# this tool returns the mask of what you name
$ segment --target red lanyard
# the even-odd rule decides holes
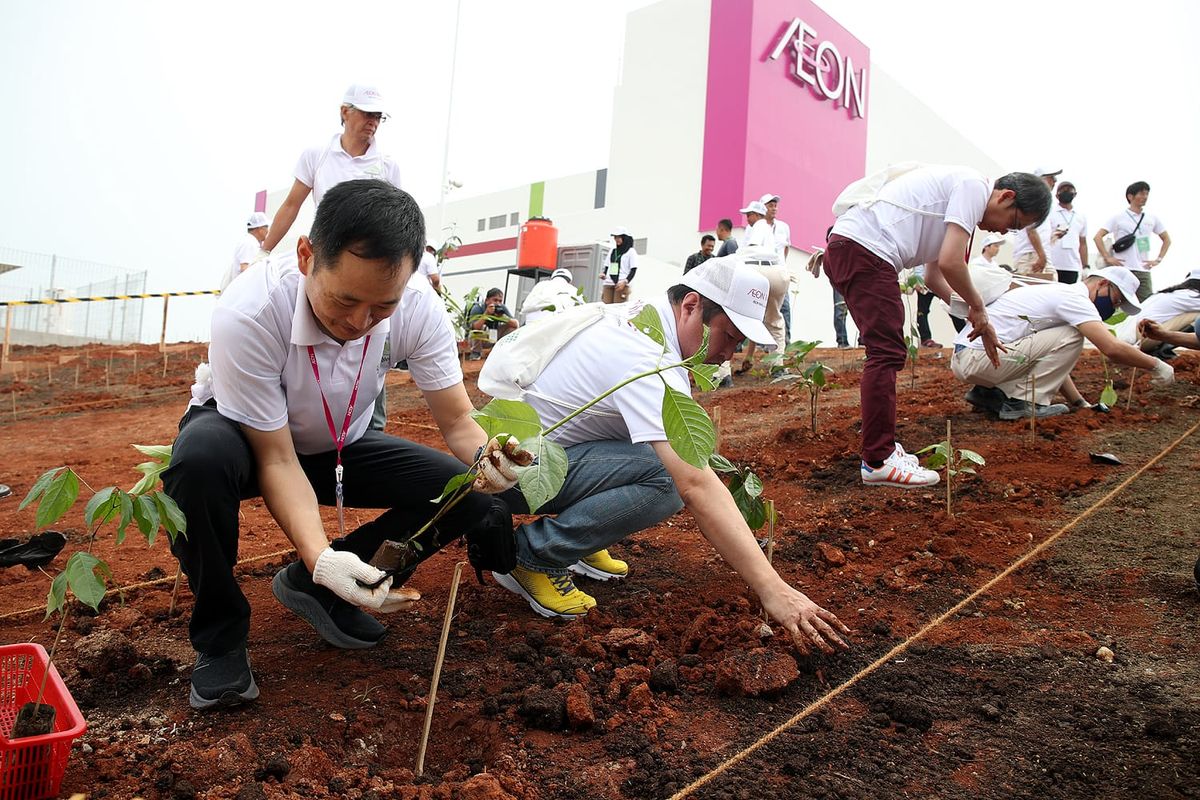
[[[335,493],[339,531],[339,535],[344,537],[343,482],[344,469],[342,463],[341,454],[351,422],[359,388],[363,366],[369,347],[371,336],[367,335],[364,342],[362,358],[349,400],[340,433],[336,430],[333,417],[322,387],[316,355],[313,346],[307,346],[310,362],[321,397],[328,428],[336,449],[335,484]]]

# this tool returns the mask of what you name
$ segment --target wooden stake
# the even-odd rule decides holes
[[[80,365],[77,363],[75,370],[75,376],[74,387],[77,389],[79,386],[80,369]]]
[[[10,355],[10,338],[13,315],[13,306],[7,306],[3,347],[0,351],[0,366],[6,364]]]
[[[1134,391],[1137,368],[1133,368],[1130,379],[1129,393],[1127,399],[1127,411],[1131,409],[1131,407]]]
[[[14,421],[17,419],[17,413],[16,394],[15,387],[11,393],[12,405],[12,413]]]
[[[137,372],[138,366],[138,354],[135,349],[133,356],[133,369],[134,377],[133,384],[136,388],[138,384],[138,376]]]
[[[1031,412],[1030,417],[1031,439],[1036,439],[1036,411],[1037,407],[1036,398],[1036,362],[1030,373],[1031,381],[1031,397],[1030,404]]]
[[[52,369],[51,365],[47,362],[47,380],[48,386],[53,384]]]
[[[722,433],[721,410],[720,405],[713,408],[711,417],[715,433],[715,437],[714,452],[720,453],[722,441]]]
[[[162,377],[165,378],[167,374],[168,364],[168,353],[164,348],[163,353],[163,358]]]
[[[178,591],[180,586],[182,573],[182,567],[178,565],[170,601],[168,613],[169,617],[174,615],[176,604]]]
[[[107,389],[110,385],[110,376],[112,365],[112,351],[110,350],[108,357],[106,368],[105,379],[105,385]]]
[[[437,688],[444,659],[458,589],[462,570],[467,562],[457,562],[453,575],[437,654],[429,692],[423,730],[420,742],[415,772],[417,777],[421,777],[423,773],[424,762],[433,716]]]
[[[163,301],[163,311],[162,326],[160,340],[160,350],[165,353],[165,340],[167,324],[169,296],[164,296]]]
[[[951,420],[947,417],[946,426],[946,438],[948,455],[947,460],[946,487],[947,516],[953,516],[951,501],[951,495],[952,473],[954,461],[954,451],[952,446],[951,433]]]

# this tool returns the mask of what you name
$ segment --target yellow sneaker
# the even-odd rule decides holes
[[[542,616],[571,619],[584,614],[596,606],[595,598],[577,589],[569,575],[551,575],[517,566],[508,574],[491,573],[498,584],[526,599],[531,607]]]
[[[570,571],[599,581],[617,580],[625,578],[628,573],[628,564],[624,561],[612,558],[606,549],[602,549],[582,559],[569,567]]]

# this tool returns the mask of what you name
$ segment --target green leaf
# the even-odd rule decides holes
[[[709,466],[715,471],[722,474],[736,473],[739,472],[739,468],[726,458],[719,454],[714,452],[709,459]]]
[[[664,352],[667,346],[665,330],[662,324],[660,316],[657,311],[652,305],[645,304],[637,315],[630,320],[630,324],[638,330],[652,339],[662,347]]]
[[[1102,392],[1099,399],[1101,403],[1111,407],[1115,407],[1119,400],[1118,395],[1113,386],[1113,381],[1108,380]]]
[[[985,465],[986,461],[981,455],[974,451],[966,449],[960,449],[959,454],[960,458],[970,461],[978,465]]]
[[[689,365],[688,369],[694,377],[698,388],[703,392],[712,391],[716,386],[715,375],[720,365],[701,364],[696,365]]]
[[[58,467],[47,471],[40,476],[35,483],[28,494],[20,504],[18,510],[22,510],[44,493],[56,475],[67,467]]]
[[[973,467],[967,466],[963,466],[954,472],[958,473],[977,474]]]
[[[533,453],[536,459],[532,465],[516,468],[520,488],[532,513],[555,497],[561,489],[566,477],[568,465],[567,453],[560,445],[539,435],[530,447],[526,442],[526,449]]]
[[[35,523],[38,528],[43,528],[58,520],[77,501],[79,489],[79,483],[77,475],[69,468],[65,468],[63,472],[53,477],[38,504]]]
[[[820,340],[815,341],[796,341],[789,344],[785,347],[784,353],[790,356],[796,356],[801,360],[809,354],[813,350],[821,344]]]
[[[730,491],[736,505],[751,530],[759,530],[766,522],[766,512],[765,505],[760,497],[750,495],[747,491],[744,481],[739,477],[730,482]]]
[[[506,433],[516,437],[523,442],[540,436],[542,427],[538,414],[529,404],[519,401],[500,399],[493,399],[482,408],[472,412],[472,416],[484,431],[489,439],[502,433]]]
[[[160,513],[161,525],[167,531],[170,542],[174,543],[177,536],[182,534],[186,537],[186,531],[187,525],[185,517],[173,499],[164,492],[160,490],[153,493],[152,497],[157,505]]]
[[[117,487],[107,487],[98,491],[85,506],[84,517],[85,523],[89,530],[104,524],[119,512],[121,507],[119,496],[113,496],[118,491]]]
[[[944,466],[949,462],[946,452],[946,446],[944,441],[934,447],[934,453],[926,459],[925,466],[930,469],[939,469]]]
[[[695,353],[685,360],[685,364],[690,367],[702,365],[707,357],[710,340],[710,329],[708,325],[704,325],[702,341],[700,346]]]
[[[120,518],[116,530],[116,543],[119,545],[123,543],[129,525],[133,519],[134,503],[133,498],[130,494],[118,489],[117,494],[120,507]]]
[[[81,602],[97,611],[106,589],[106,578],[111,578],[111,571],[105,563],[95,556],[85,551],[78,551],[71,556],[62,573],[56,580],[64,579],[70,590]],[[48,602],[48,609],[55,599],[55,590],[52,584],[51,596]],[[65,591],[59,600],[57,608],[61,608],[65,601]]]
[[[706,412],[689,396],[668,385],[664,385],[662,408],[664,429],[671,446],[679,457],[696,468],[702,469],[707,465],[715,445],[715,430]]]
[[[162,474],[170,465],[173,449],[172,445],[136,445],[131,445],[144,455],[150,456],[153,460],[138,464],[135,469],[144,475],[130,491],[133,495],[142,494],[155,488]]]
[[[746,492],[750,497],[757,497],[761,496],[764,487],[760,478],[753,472],[747,471],[745,475],[745,480],[743,485]]]
[[[472,470],[458,474],[450,478],[445,486],[441,495],[430,501],[433,503],[439,503],[449,498],[465,484],[467,484],[474,480],[475,474]]]
[[[54,613],[61,610],[65,603],[65,597],[67,589],[67,575],[65,571],[55,577],[51,585],[47,598],[46,614],[44,619],[47,619]]]
[[[134,500],[133,515],[140,531],[147,540],[149,546],[153,544],[160,526],[160,518],[157,504],[150,495],[139,495]]]

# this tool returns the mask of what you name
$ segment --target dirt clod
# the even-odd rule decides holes
[[[846,565],[846,558],[844,552],[839,548],[831,544],[822,542],[816,544],[818,554],[823,561],[829,565],[834,567]]]
[[[563,728],[566,714],[565,699],[564,694],[558,691],[534,687],[526,691],[518,708],[518,713],[527,720],[531,726],[547,730],[559,730]]]
[[[1105,663],[1112,663],[1115,656],[1114,652],[1109,648],[1105,646],[1101,646],[1095,653],[1095,657]]]
[[[579,730],[590,728],[595,722],[595,714],[590,697],[584,687],[578,684],[572,684],[567,692],[565,710],[568,723],[572,729]]]
[[[721,693],[736,696],[757,696],[778,693],[799,677],[798,667],[794,658],[787,654],[765,648],[757,648],[748,652],[736,651],[717,666],[716,687]]]
[[[132,642],[122,633],[109,629],[102,629],[81,638],[76,643],[77,665],[81,673],[93,677],[101,677],[120,672],[124,673],[138,662],[138,654]]]

